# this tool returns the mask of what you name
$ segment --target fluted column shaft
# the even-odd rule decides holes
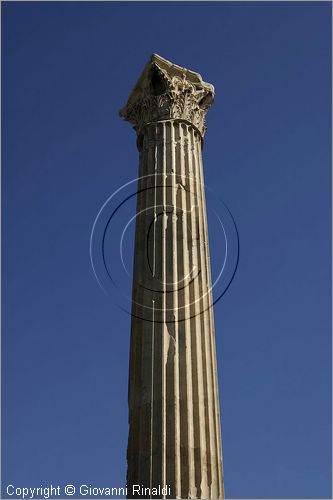
[[[169,498],[224,498],[217,372],[206,212],[201,154],[202,138],[197,128],[185,120],[170,119],[147,124],[142,130],[139,143],[140,158],[135,246],[129,387],[129,412],[128,469],[127,484],[130,498],[133,484],[139,484],[151,488],[170,486]]]

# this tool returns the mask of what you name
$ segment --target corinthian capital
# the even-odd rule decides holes
[[[214,87],[210,84],[203,81],[201,75],[176,65],[157,55],[153,54],[133,90],[126,105],[120,112],[120,116],[134,125],[135,130],[140,134],[146,124],[171,119],[178,119],[186,121],[194,125],[203,136],[205,132],[205,116],[208,109],[212,104],[214,96]]]

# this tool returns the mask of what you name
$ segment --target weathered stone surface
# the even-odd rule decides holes
[[[135,247],[129,384],[129,412],[128,469],[127,483],[129,497],[133,497],[132,486],[137,483],[149,488],[170,486],[169,498],[224,498],[218,389],[206,212],[201,151],[205,114],[215,94],[212,85],[203,82],[200,75],[172,64],[157,55],[153,55],[133,91],[121,115],[136,126],[140,156]]]

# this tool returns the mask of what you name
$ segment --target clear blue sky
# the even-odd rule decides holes
[[[118,118],[118,109],[125,103],[131,89],[152,52],[199,72],[216,87],[216,100],[208,115],[204,157],[206,181],[232,210],[240,235],[240,261],[236,279],[215,310],[226,494],[230,498],[327,498],[331,496],[331,214],[331,63],[331,4],[326,2],[188,3],[2,3],[3,202],[2,465],[3,485],[30,486],[67,483],[100,486],[123,486],[126,472],[127,412],[127,381],[130,320],[98,286],[89,263],[89,240],[92,224],[100,206],[114,190],[137,174],[138,156],[132,127]],[[221,258],[211,237],[212,261]]]

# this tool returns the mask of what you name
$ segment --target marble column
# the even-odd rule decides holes
[[[128,464],[127,481],[129,498],[224,498],[220,422],[210,264],[202,160],[202,146],[205,129],[204,123],[207,110],[213,102],[214,87],[204,82],[199,74],[177,66],[154,54],[146,66],[120,115],[134,125],[140,155],[134,263],[131,338],[129,376],[129,433],[127,457]],[[140,485],[151,490],[149,494],[136,494],[132,485]]]

